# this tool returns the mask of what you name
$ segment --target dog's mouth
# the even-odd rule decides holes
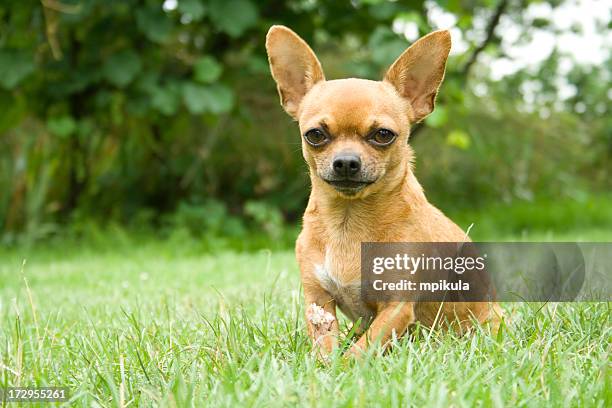
[[[349,195],[353,195],[364,189],[364,188],[373,183],[373,181],[368,181],[350,180],[346,179],[342,180],[334,180],[324,179],[324,181],[331,185],[338,191],[344,194]]]

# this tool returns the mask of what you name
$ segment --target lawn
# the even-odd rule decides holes
[[[525,304],[504,304],[513,321],[496,337],[483,330],[462,338],[447,333],[418,328],[412,338],[400,339],[388,355],[369,355],[357,363],[335,355],[327,366],[313,358],[302,320],[303,309],[297,267],[291,250],[203,253],[173,241],[149,241],[140,243],[132,240],[104,247],[73,243],[45,248],[13,248],[0,252],[0,386],[52,385],[68,386],[74,406],[289,406],[299,403],[310,406],[581,406],[610,406],[612,399],[609,360],[611,334],[609,303]],[[565,232],[553,238],[604,240],[611,237],[602,226],[592,229]],[[521,235],[521,239],[537,240],[550,238],[549,232]]]

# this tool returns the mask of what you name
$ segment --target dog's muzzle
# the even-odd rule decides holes
[[[340,180],[328,179],[322,179],[327,183],[332,186],[338,191],[346,195],[354,195],[369,185],[373,183],[372,181],[366,181],[347,179]]]
[[[364,178],[361,159],[358,154],[350,151],[344,151],[335,156],[331,164],[331,168],[329,173],[320,177],[327,183],[343,194],[348,195],[355,195],[374,181]]]

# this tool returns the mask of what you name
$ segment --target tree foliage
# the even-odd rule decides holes
[[[409,44],[396,27],[414,23],[421,35],[435,28],[427,17],[427,2],[303,0],[286,1],[220,0],[125,0],[117,3],[98,0],[6,1],[0,5],[0,223],[6,231],[40,230],[59,221],[91,217],[129,221],[142,216],[156,223],[159,215],[178,209],[179,203],[220,202],[233,214],[247,214],[257,205],[243,206],[251,199],[282,210],[286,218],[296,218],[307,195],[296,130],[279,110],[274,87],[268,72],[263,43],[268,26],[278,23],[290,26],[320,51],[328,76],[349,74],[374,78]],[[472,29],[477,15],[491,23],[481,41],[468,42],[468,51],[451,59],[447,79],[435,113],[424,122],[428,133],[442,134],[451,155],[478,148],[468,121],[484,111],[466,84],[480,52],[497,53],[496,12],[520,17],[520,5],[490,0],[464,2],[439,0],[436,6],[456,17],[456,26],[463,31]],[[591,75],[576,69],[572,77],[585,91],[575,97],[592,107],[608,97]],[[495,100],[505,99],[519,86],[511,80],[492,86]],[[516,115],[515,97],[503,102],[504,114]],[[602,134],[609,130],[609,122],[598,122]],[[518,83],[530,78],[515,76]],[[489,111],[486,118],[497,116]]]

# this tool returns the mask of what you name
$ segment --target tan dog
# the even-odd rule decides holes
[[[443,78],[451,41],[449,31],[438,31],[421,38],[403,53],[388,70],[382,82],[354,78],[326,81],[319,61],[308,45],[294,32],[283,26],[272,26],[267,34],[266,45],[272,74],[277,84],[283,108],[298,122],[302,136],[303,155],[309,166],[312,190],[304,218],[303,229],[296,243],[296,249],[307,308],[307,324],[310,337],[323,353],[329,353],[337,346],[338,325],[336,317],[336,305],[355,322],[360,318],[367,330],[348,352],[358,354],[373,342],[388,343],[394,334],[401,335],[416,321],[431,327],[438,321],[460,321],[462,329],[468,327],[472,320],[498,322],[499,307],[485,303],[434,303],[394,302],[365,303],[360,296],[360,246],[362,242],[459,242],[467,239],[466,234],[428,201],[412,171],[413,151],[407,143],[411,125],[423,119],[433,110],[436,94]]]

